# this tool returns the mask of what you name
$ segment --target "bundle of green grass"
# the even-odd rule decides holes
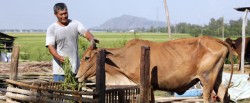
[[[68,57],[66,57],[64,63],[62,65],[63,68],[65,73],[65,78],[63,83],[62,84],[62,89],[65,90],[71,89],[72,90],[79,90],[79,89],[78,85],[79,86],[74,74],[73,73],[71,70],[72,66],[71,65]]]

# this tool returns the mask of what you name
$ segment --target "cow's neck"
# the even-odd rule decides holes
[[[132,75],[134,74],[133,70],[131,70],[135,68],[130,68],[130,70],[125,70],[127,69],[126,66],[127,64],[126,61],[120,61],[126,59],[120,55],[116,55],[118,54],[122,54],[121,51],[123,50],[117,49],[110,49],[112,50],[106,49],[113,54],[109,55],[107,55],[107,58],[110,59],[110,62],[106,64],[110,67],[107,67],[112,69],[106,71],[107,76],[112,77],[112,79],[110,79],[111,82],[115,82],[119,84],[124,83],[126,85],[134,85],[139,83],[139,79]],[[126,65],[124,65],[125,63]],[[122,58],[124,59],[121,59]]]
[[[106,85],[138,85],[136,83],[131,80],[132,79],[126,78],[128,77],[122,74],[116,73],[118,74],[112,74],[106,73]]]

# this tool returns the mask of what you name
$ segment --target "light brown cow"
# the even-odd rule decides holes
[[[222,85],[222,74],[224,61],[227,56],[231,50],[228,44],[221,40],[209,37],[201,37],[197,38],[179,39],[161,43],[144,40],[134,39],[130,41],[122,48],[110,49],[112,48],[106,48],[107,53],[106,58],[105,68],[106,78],[106,85],[115,85],[119,84],[122,85],[139,84],[140,80],[140,66],[141,46],[150,46],[150,62],[151,84],[154,89],[177,92],[179,94],[183,93],[199,81],[201,81],[203,88],[203,97],[205,102],[212,102],[210,96],[213,90],[214,90],[222,101],[228,102],[229,98],[227,93],[227,89]],[[80,67],[76,77],[77,77],[79,82],[83,82],[85,80],[95,80],[96,65],[95,65],[97,49],[92,50],[90,47],[83,55]],[[232,57],[231,59],[232,66],[233,66]]]

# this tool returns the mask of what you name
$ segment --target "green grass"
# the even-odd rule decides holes
[[[125,41],[125,42],[135,38],[147,40],[158,42],[161,42],[170,40],[168,36],[168,34],[164,33],[136,33],[135,35],[132,33],[94,33],[95,37],[99,39],[100,40],[100,44],[98,45],[101,47],[117,47],[122,46],[124,45],[120,45],[120,43]],[[173,34],[173,39],[182,38],[187,38],[192,37],[188,34]]]
[[[7,33],[10,35],[16,37],[14,44],[20,47],[20,59],[22,60],[41,61],[46,61],[51,60],[52,57],[45,46],[45,42],[46,34],[44,33]],[[96,38],[100,40],[100,44],[97,44],[98,47],[111,48],[116,48],[124,46],[126,42],[130,40],[135,38],[154,41],[157,42],[169,41],[168,34],[166,33],[135,33],[137,34],[129,33],[123,33],[103,32],[93,32],[93,34]],[[81,37],[79,37],[79,52],[80,56],[89,44],[89,43],[85,38]],[[186,34],[173,34],[173,39],[182,38],[187,38],[191,37],[190,35]]]
[[[47,60],[48,60],[49,57],[51,60],[51,57],[45,46],[45,34],[40,34],[30,33],[26,34],[20,33],[18,34],[9,34],[12,36],[16,37],[14,44],[20,47],[20,59],[23,60],[42,61]]]

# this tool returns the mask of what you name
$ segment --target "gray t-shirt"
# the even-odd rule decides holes
[[[71,71],[75,74],[77,73],[79,66],[80,63],[78,53],[78,34],[83,35],[84,37],[84,35],[87,30],[80,22],[76,20],[72,20],[68,25],[64,27],[59,25],[57,22],[54,23],[49,26],[47,30],[46,37],[46,47],[49,45],[54,45],[56,50],[58,54],[64,57],[68,57],[72,66]],[[64,71],[62,68],[60,63],[57,59],[53,57],[53,74],[62,75],[64,75]]]

